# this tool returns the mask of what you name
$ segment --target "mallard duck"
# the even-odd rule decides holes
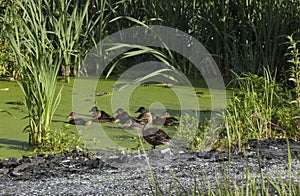
[[[93,117],[95,117],[91,120],[94,122],[106,123],[108,122],[113,123],[117,120],[110,115],[104,111],[103,110],[99,110],[95,105],[94,108],[93,106],[89,112],[93,112]]]
[[[128,120],[132,119],[132,117],[125,111],[121,108],[120,108],[114,113],[116,114],[115,119],[122,124],[123,124]]]
[[[147,112],[145,108],[146,107],[139,107],[138,110],[135,111],[135,113],[140,113],[137,118],[138,120],[142,120],[141,119],[143,116],[145,112]]]
[[[176,117],[171,117],[169,112],[165,112],[160,116],[154,116],[153,119],[153,124],[160,125],[169,126],[173,126],[177,124],[178,124],[178,119],[174,118]]]
[[[142,130],[144,126],[136,122],[132,119],[128,119],[127,121],[126,119],[126,122],[122,124],[122,128],[128,130]]]
[[[75,112],[71,112],[67,118],[71,119],[69,121],[70,124],[77,125],[83,125],[88,126],[93,122],[91,121],[87,121],[81,118],[77,118],[77,114]]]
[[[146,112],[146,111],[145,107],[139,107],[137,111],[134,112],[137,113],[141,113],[141,114]]]
[[[144,127],[142,131],[142,135],[145,140],[154,147],[153,148],[154,150],[157,145],[163,145],[163,144],[167,145],[172,144],[172,140],[171,139],[167,133],[161,129],[152,127],[152,124],[153,122],[151,113],[147,112],[143,115],[142,119],[143,119],[147,120],[147,124]]]
[[[142,120],[143,117],[146,112],[149,112],[144,108],[146,107],[138,107],[140,108],[136,111],[134,112],[136,113],[140,113],[138,117],[135,119],[139,120]],[[157,116],[155,115],[157,114],[152,113],[151,114],[154,120]]]
[[[130,116],[128,112],[125,111],[121,108],[120,108],[113,114],[116,114],[115,119],[116,117],[116,120],[122,124],[126,122],[126,121],[130,119],[131,120],[136,123],[139,123],[140,121],[140,120],[133,118],[135,117]]]
[[[112,118],[112,116],[105,112],[106,111],[100,110],[95,106],[94,107],[93,106],[89,112],[93,112],[94,117],[101,116],[102,119],[103,118]],[[101,112],[101,115],[100,114]]]

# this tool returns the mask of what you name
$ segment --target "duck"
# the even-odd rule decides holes
[[[164,125],[167,126],[174,126],[179,124],[179,122],[177,118],[176,117],[172,117],[169,112],[165,111],[162,116],[162,118],[165,118],[165,122]]]
[[[142,131],[142,136],[146,142],[147,142],[152,145],[152,149],[155,149],[156,146],[161,145],[168,145],[172,144],[172,142],[171,138],[166,132],[159,128],[156,128],[152,127],[153,120],[150,112],[146,112],[145,114],[144,112],[142,119],[147,120],[147,122],[143,128]]]
[[[126,119],[126,122],[122,124],[122,128],[128,130],[142,130],[144,126],[136,122],[132,119],[128,119],[127,121]]]
[[[138,120],[142,120],[143,117],[146,112],[149,112],[145,109],[146,108],[142,106],[140,107],[139,107],[137,111],[134,112],[136,113],[140,113],[138,117],[137,118]],[[151,114],[154,120],[156,117],[157,116],[153,113],[151,113]]]
[[[112,116],[105,112],[106,111],[100,110],[96,107],[98,106],[96,106],[92,107],[89,111],[89,112],[93,112],[94,117],[97,116],[99,116],[99,113],[101,113],[101,117],[104,118],[112,118]]]
[[[141,114],[146,112],[146,111],[145,107],[141,106],[142,107],[139,107],[137,111],[134,112],[136,113],[141,113]]]
[[[142,106],[138,108],[139,109],[134,112],[136,113],[140,113],[137,118],[137,119],[141,120],[141,119],[143,116],[145,112],[147,112],[145,108],[145,107]]]
[[[169,112],[165,111],[161,116],[158,116],[153,113],[149,113],[152,115],[153,123],[153,124],[163,126],[173,126],[178,124],[178,119],[174,117],[171,117]],[[136,118],[139,119],[139,120],[143,118],[144,113],[145,113],[148,111],[144,108],[146,107],[141,106],[143,107],[138,108],[138,110],[134,112],[136,113],[140,113],[140,115]]]
[[[99,110],[95,105],[94,108],[93,106],[89,112],[93,112],[93,116],[94,118],[92,120],[93,122],[108,123],[108,122],[113,123],[117,120],[110,115],[104,111],[103,110]]]
[[[77,114],[75,112],[71,112],[67,118],[71,119],[69,120],[69,124],[78,125],[83,125],[87,126],[91,125],[92,121],[87,121],[81,118],[77,118]]]
[[[167,126],[173,126],[178,124],[178,119],[174,117],[171,117],[169,112],[165,111],[161,116],[154,116],[153,119],[153,124]]]
[[[121,108],[120,108],[113,114],[116,114],[115,119],[122,124],[123,124],[128,120],[133,118],[128,114],[129,113],[125,111]]]
[[[122,124],[126,122],[127,120],[131,120],[135,123],[140,122],[140,120],[136,119],[131,116],[130,115],[130,114],[121,108],[120,108],[113,114],[116,114],[115,119],[116,117],[116,120]]]

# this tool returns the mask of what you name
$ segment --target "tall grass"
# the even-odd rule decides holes
[[[61,63],[61,59],[57,58],[57,54],[53,47],[51,42],[48,38],[48,32],[46,28],[46,19],[44,14],[42,5],[40,1],[28,1],[24,3],[21,1],[17,1],[21,14],[21,19],[16,16],[16,20],[14,20],[14,34],[8,34],[7,37],[17,60],[21,74],[19,84],[25,96],[25,101],[28,112],[29,125],[24,130],[29,132],[29,143],[32,145],[37,145],[42,143],[48,136],[50,129],[51,120],[60,101],[61,89],[56,92],[58,70]]]
[[[204,45],[214,57],[215,60],[224,74],[231,74],[230,70],[240,73],[247,72],[263,74],[264,71],[260,65],[265,65],[269,67],[272,72],[276,69],[280,70],[284,61],[285,46],[281,44],[285,41],[285,36],[291,34],[300,28],[299,22],[300,18],[299,10],[300,8],[300,2],[296,1],[290,1],[268,0],[260,2],[250,0],[248,1],[223,1],[215,0],[207,2],[197,1],[159,1],[155,0],[149,1],[141,1],[134,0],[121,2],[114,8],[114,16],[125,16],[133,18],[146,25],[157,24],[173,27],[190,34]],[[188,75],[199,76],[198,71],[194,66],[179,54],[172,53],[184,74]],[[124,17],[115,23],[121,28],[131,27],[136,24],[133,20],[128,20]]]
[[[286,119],[291,119],[290,112],[286,112],[293,109],[288,100],[290,99],[287,93],[276,82],[276,76],[273,76],[268,69],[264,69],[264,75],[260,77],[254,74],[249,73],[242,76],[236,75],[235,84],[237,88],[234,91],[234,95],[226,111],[225,120],[226,124],[224,127],[223,138],[227,138],[226,135],[230,134],[232,143],[237,145],[238,150],[242,150],[243,143],[250,139],[263,139],[281,137],[287,137],[289,132],[293,134],[288,135],[294,137],[297,137],[295,133],[298,132],[294,126],[292,129],[290,122]]]
[[[215,60],[222,70],[229,73],[230,68],[236,72],[241,72],[262,73],[263,71],[259,65],[268,65],[271,71],[282,66],[283,59],[285,52],[285,47],[281,44],[284,40],[285,36],[299,29],[299,25],[300,13],[299,15],[300,3],[297,1],[279,1],[267,0],[262,2],[252,1],[222,1],[215,0],[208,2],[196,2],[194,17],[191,21],[190,28],[194,37],[202,41],[212,54],[215,54]]]
[[[297,106],[295,107],[300,108],[300,57],[299,46],[300,40],[294,40],[293,35],[291,36],[287,36],[288,40],[290,40],[286,43],[289,45],[288,48],[288,53],[286,54],[289,58],[288,63],[290,63],[289,75],[290,75],[289,79],[293,84],[295,86],[293,89],[293,93],[295,93],[295,100],[291,101]]]
[[[17,61],[20,72],[19,83],[25,96],[26,104],[28,111],[29,124],[25,129],[29,134],[29,143],[34,145],[43,143],[49,137],[51,120],[60,101],[60,97],[62,88],[57,89],[57,75],[62,67],[66,82],[68,81],[70,72],[76,72],[81,62],[81,58],[85,55],[88,46],[95,44],[90,36],[95,35],[91,29],[96,27],[95,21],[100,21],[99,16],[92,12],[90,1],[83,3],[79,1],[38,1],[16,0],[11,6],[7,7],[4,15],[9,17],[13,25],[6,24],[5,34]],[[15,12],[16,7],[20,12]]]
[[[137,20],[140,24],[149,25],[162,25],[176,28],[191,35],[202,43],[209,51],[213,55],[223,74],[231,74],[230,70],[240,73],[240,72],[263,73],[262,65],[267,65],[272,72],[276,69],[281,70],[284,61],[285,47],[283,44],[286,35],[290,35],[295,32],[300,28],[299,19],[300,1],[276,0],[268,0],[261,2],[251,0],[225,1],[213,0],[208,2],[200,1],[186,1],[182,0],[174,1],[169,0],[163,1],[153,0],[149,1],[143,0],[133,0],[129,1],[117,0],[104,0],[98,1],[92,0],[82,3],[78,0],[74,1],[69,0],[65,1],[61,1],[44,2],[44,8],[43,12],[52,18],[47,25],[51,31],[56,32],[55,39],[57,43],[56,47],[60,47],[65,68],[65,73],[76,71],[80,64],[80,59],[85,55],[87,50],[91,48],[105,37],[122,29],[128,28],[137,25]],[[178,62],[183,73],[187,75],[199,76],[199,70],[179,54],[173,53],[173,55]],[[145,57],[131,57],[132,61],[141,60]],[[125,63],[120,63],[116,68],[123,66],[128,67]],[[117,18],[121,20],[114,20]]]
[[[77,68],[78,68],[81,62],[81,58],[85,53],[87,49],[86,47],[88,34],[90,31],[92,19],[89,16],[89,12],[90,2],[89,0],[82,4],[79,0],[74,1],[69,0],[65,1],[43,1],[44,8],[43,13],[46,17],[48,14],[47,21],[47,30],[53,31],[53,34],[50,34],[49,37],[53,42],[54,47],[58,52],[58,58],[62,58],[62,74],[67,82],[69,81],[69,75],[71,74],[76,75]]]

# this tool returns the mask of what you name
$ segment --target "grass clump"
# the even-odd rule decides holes
[[[226,131],[227,128],[231,137],[231,142],[237,144],[240,150],[243,143],[250,139],[256,138],[259,139],[266,139],[270,137],[280,137],[284,136],[282,130],[278,117],[280,111],[288,105],[285,100],[284,92],[282,88],[277,85],[275,79],[268,70],[265,69],[264,76],[260,77],[254,74],[249,73],[242,76],[237,75],[235,80],[237,88],[233,89],[234,93],[233,98],[226,110],[225,121],[228,125],[224,128],[224,132],[221,138],[227,140]]]
[[[233,89],[234,93],[232,100],[226,109],[225,121],[225,125],[221,134],[221,143],[228,141],[227,131],[231,137],[231,143],[235,145],[241,151],[243,144],[250,139],[256,139],[261,140],[271,138],[281,138],[286,137],[294,139],[299,139],[299,124],[292,122],[295,117],[295,113],[299,112],[299,107],[295,107],[291,101],[292,97],[290,91],[277,84],[276,79],[276,73],[273,77],[268,69],[264,69],[264,74],[261,76],[249,73],[242,76],[236,75],[234,81],[237,87],[238,88]]]
[[[77,148],[87,150],[85,145],[81,138],[79,133],[77,131],[70,129],[67,127],[64,129],[62,129],[51,131],[47,137],[48,139],[44,144],[35,149],[35,153],[43,152],[43,153],[47,152],[48,153],[54,153],[66,151],[70,152],[71,151]]]

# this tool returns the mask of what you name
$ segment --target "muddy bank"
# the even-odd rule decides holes
[[[285,139],[278,140],[253,141],[249,141],[249,149],[242,153],[231,153],[229,157],[227,152],[219,152],[215,150],[207,152],[185,152],[173,150],[158,150],[146,152],[147,157],[143,152],[137,153],[122,153],[114,154],[110,152],[98,152],[94,155],[85,152],[77,151],[61,153],[47,156],[42,154],[35,157],[24,157],[20,159],[13,158],[0,162],[0,194],[14,194],[23,195],[34,194],[41,195],[74,194],[94,195],[95,194],[118,194],[133,195],[142,193],[147,194],[151,194],[154,189],[151,174],[151,170],[158,180],[161,191],[167,193],[175,191],[179,183],[181,187],[178,191],[188,191],[193,189],[195,182],[201,191],[209,186],[214,187],[216,178],[222,179],[226,173],[229,174],[232,182],[240,183],[246,176],[248,169],[252,178],[260,178],[260,170],[267,176],[274,178],[288,179],[287,145]],[[297,182],[300,178],[300,142],[290,140],[290,145],[292,160],[292,170],[291,177]]]

